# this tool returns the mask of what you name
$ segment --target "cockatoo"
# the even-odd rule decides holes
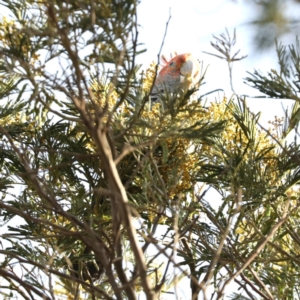
[[[155,101],[160,99],[162,94],[166,93],[171,94],[182,92],[186,92],[188,90],[192,88],[199,88],[200,72],[200,65],[198,61],[189,53],[177,55],[168,61],[163,57],[164,62],[165,64],[158,74],[155,83],[151,92],[151,100]]]

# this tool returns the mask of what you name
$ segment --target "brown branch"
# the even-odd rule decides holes
[[[100,294],[100,295],[105,296],[107,300],[112,300],[114,299],[109,296],[105,293],[105,292],[98,288],[93,285],[90,284],[85,281],[73,276],[68,275],[66,274],[50,268],[44,265],[28,259],[25,259],[16,254],[15,253],[4,250],[0,250],[0,253],[6,255],[13,257],[19,261],[21,263],[23,263],[35,266],[44,271],[65,279],[67,279],[71,281],[79,283],[92,291],[93,291]],[[0,270],[4,270],[2,269],[0,269]]]
[[[219,260],[228,235],[234,219],[235,217],[239,212],[241,207],[240,205],[242,201],[242,189],[240,188],[239,187],[238,192],[236,198],[236,207],[233,213],[229,218],[229,220],[225,230],[221,230],[221,236],[218,248],[213,257],[206,275],[202,282],[204,284],[210,281],[213,275],[214,269]]]
[[[181,241],[186,251],[186,255],[187,253],[189,257],[186,259],[190,261],[188,264],[188,267],[189,265],[191,275],[197,278],[196,275],[196,267],[193,255],[189,245],[188,244],[185,238],[182,238]],[[201,290],[199,289],[199,285],[194,282],[193,280],[190,280],[191,292],[191,298],[193,299],[197,299],[198,295]]]
[[[273,299],[273,298],[269,290],[265,284],[264,284],[250,265],[246,268],[253,274],[254,278],[258,284],[259,285],[265,290],[268,295],[268,297],[263,293],[259,291],[249,279],[248,279],[242,272],[240,276],[250,285],[253,290],[254,290],[259,294],[265,299]],[[234,258],[235,256],[234,263],[236,264],[237,268],[240,268],[240,266],[239,262],[243,262],[245,260],[241,256],[239,252],[236,248],[235,245],[231,243],[231,240],[228,241],[231,248],[234,252]],[[228,271],[228,269],[225,264],[225,267]]]
[[[233,276],[226,281],[221,289],[218,293],[222,295],[225,288],[228,284],[229,284],[245,270],[254,260],[260,253],[265,246],[274,235],[278,229],[279,228],[287,221],[288,215],[289,201],[285,207],[285,211],[282,217],[278,222],[270,231],[267,235],[260,240],[257,245],[248,258],[243,264],[235,273]]]
[[[141,149],[145,147],[153,144],[153,141],[150,141],[142,143],[133,146],[129,144],[124,144],[122,151],[119,155],[119,156],[115,158],[115,164],[118,165],[121,160],[126,156],[134,151]]]
[[[99,128],[97,129],[95,139],[96,137],[97,144],[102,155],[102,160],[105,171],[108,178],[109,189],[117,192],[121,196],[117,197],[111,197],[112,205],[112,209],[117,209],[116,205],[120,206],[119,210],[121,217],[123,225],[127,232],[130,243],[131,248],[134,254],[137,266],[140,276],[142,285],[148,300],[153,299],[154,294],[150,287],[147,277],[147,271],[145,263],[145,259],[142,251],[139,245],[137,237],[136,231],[132,222],[131,211],[128,201],[127,195],[124,187],[122,183],[115,164],[113,160],[112,153],[105,133]],[[118,220],[114,220],[115,222]]]
[[[261,285],[266,292],[269,298],[267,299],[272,299],[272,300],[274,299],[269,289],[268,288],[262,281],[259,277],[258,275],[251,266],[252,265],[248,265],[248,267],[247,267],[253,275],[255,279],[259,284],[260,285]]]
[[[45,293],[43,293],[31,284],[28,283],[18,277],[12,273],[4,269],[0,268],[0,274],[1,274],[3,278],[9,278],[17,282],[30,294],[30,291],[32,291],[43,299],[47,300],[51,300],[50,296],[49,298]],[[2,252],[4,252],[0,250],[0,254]]]
[[[0,131],[7,137],[12,147],[17,154],[26,171],[26,173],[29,177],[37,193],[41,198],[46,200],[54,209],[55,212],[61,215],[66,217],[75,226],[79,226],[85,230],[90,235],[86,237],[85,235],[81,234],[81,240],[87,244],[94,252],[98,259],[101,263],[105,269],[108,278],[118,300],[122,300],[122,296],[120,292],[112,272],[111,266],[104,250],[102,246],[102,241],[99,242],[99,238],[95,234],[86,224],[79,221],[76,217],[69,213],[63,210],[61,206],[58,203],[55,198],[50,197],[46,191],[42,187],[35,174],[32,170],[28,162],[26,157],[15,145],[11,137],[7,131],[2,127],[0,127]]]

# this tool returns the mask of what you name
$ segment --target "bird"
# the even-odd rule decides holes
[[[200,64],[198,60],[194,58],[192,54],[187,53],[177,55],[169,60],[167,60],[164,55],[162,58],[164,65],[157,75],[154,85],[150,94],[150,98],[152,102],[161,100],[163,94],[174,94],[187,92],[189,90],[194,88],[197,89],[199,88],[200,74]]]

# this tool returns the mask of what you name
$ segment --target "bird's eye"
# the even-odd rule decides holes
[[[172,66],[176,63],[174,61],[170,63],[169,66]]]

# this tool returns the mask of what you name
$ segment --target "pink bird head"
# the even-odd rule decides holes
[[[199,80],[200,68],[199,62],[188,53],[177,55],[168,61],[164,56],[162,58],[164,63],[163,67],[158,74],[151,94],[156,101],[159,97],[159,94],[166,92],[171,93],[175,93],[181,90],[185,91],[197,85]]]
[[[157,79],[162,78],[163,78],[170,75],[174,77],[176,77],[180,76],[180,70],[182,66],[191,56],[191,54],[190,54],[186,53],[188,54],[183,54],[177,55],[170,60],[168,62],[167,59],[163,56],[162,58],[164,62],[164,66],[160,71],[158,76]]]

